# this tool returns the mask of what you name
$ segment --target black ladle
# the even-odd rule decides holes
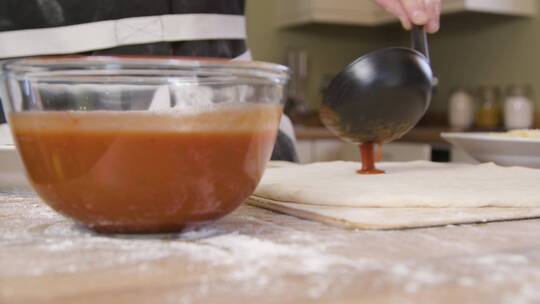
[[[323,123],[336,135],[347,141],[360,144],[365,143],[387,143],[399,138],[413,128],[426,112],[431,100],[433,88],[436,82],[430,63],[427,36],[423,27],[415,26],[412,30],[412,48],[393,47],[373,52],[359,58],[350,64],[332,80],[325,93],[324,99],[320,110]]]

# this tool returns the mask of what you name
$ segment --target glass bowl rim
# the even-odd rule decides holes
[[[54,74],[67,77],[71,76],[62,72],[107,72],[113,74],[117,73],[126,77],[132,77],[128,75],[123,75],[123,71],[134,71],[155,72],[155,76],[166,76],[164,71],[182,71],[196,75],[215,74],[219,75],[251,77],[269,80],[274,83],[286,84],[291,73],[288,67],[278,64],[259,61],[251,61],[233,60],[220,58],[142,55],[86,56],[73,55],[75,56],[45,56],[11,59],[3,62],[1,70],[4,77],[17,79],[26,78],[30,75],[46,76]]]

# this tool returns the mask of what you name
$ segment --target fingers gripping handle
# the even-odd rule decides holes
[[[411,34],[411,38],[412,48],[423,54],[430,62],[429,48],[427,35],[424,26],[420,26],[414,25],[412,28]]]

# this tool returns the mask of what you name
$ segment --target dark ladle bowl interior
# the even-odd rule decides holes
[[[430,63],[424,29],[416,28],[413,32],[413,49],[407,48],[389,48],[369,53],[350,64],[339,74],[333,80],[326,91],[320,111],[322,121],[330,130],[343,139],[355,143],[385,143],[398,139],[415,126],[425,113],[429,105],[433,90],[434,78]]]

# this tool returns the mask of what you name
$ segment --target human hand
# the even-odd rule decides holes
[[[376,3],[390,13],[398,17],[405,29],[410,30],[413,24],[416,25],[421,25],[425,26],[426,31],[430,33],[434,33],[438,31],[440,26],[440,16],[442,0],[375,0]]]

